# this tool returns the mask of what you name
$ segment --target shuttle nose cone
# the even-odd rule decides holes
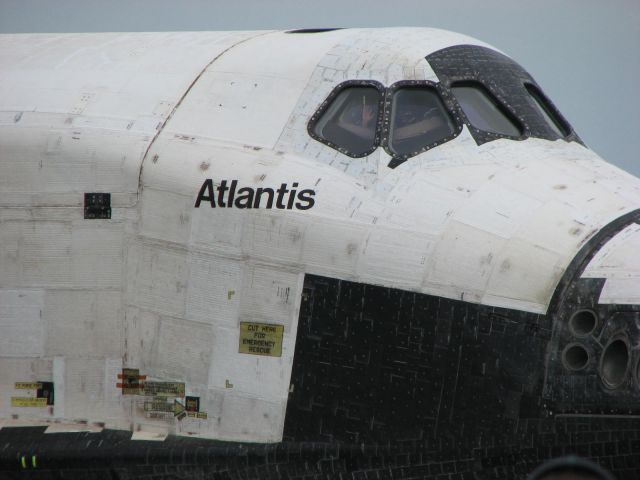
[[[637,212],[633,212],[604,228],[584,247],[569,269],[570,278],[565,277],[559,286],[550,309],[553,320],[553,335],[548,354],[548,373],[545,387],[547,395],[557,412],[590,413],[635,413],[638,409],[636,400],[640,394],[640,256],[640,220]]]
[[[598,323],[602,324],[601,332],[608,335],[601,353],[598,363],[598,369],[601,380],[606,387],[614,389],[624,386],[625,382],[630,382],[632,389],[640,391],[640,356],[635,351],[640,345],[640,264],[640,225],[635,222],[625,228],[603,245],[591,260],[582,275],[583,279],[593,279],[601,284],[595,316],[597,320],[592,333],[597,330]]]

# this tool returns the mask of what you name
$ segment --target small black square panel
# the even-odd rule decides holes
[[[186,411],[191,412],[199,412],[200,401],[198,397],[191,396],[187,396],[186,399],[185,403],[185,407]]]
[[[111,197],[110,193],[84,193],[84,219],[111,219]]]
[[[54,405],[54,382],[37,382],[41,384],[41,386],[37,391],[37,398],[47,398],[47,405]]]

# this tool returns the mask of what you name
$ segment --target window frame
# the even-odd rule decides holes
[[[326,145],[335,150],[352,158],[362,158],[371,155],[381,144],[383,125],[384,108],[386,97],[386,87],[381,83],[374,80],[348,80],[337,85],[314,112],[307,124],[307,133],[314,139]],[[380,97],[376,122],[374,141],[372,147],[364,153],[355,154],[315,133],[315,129],[319,121],[327,111],[339,94],[348,89],[354,87],[374,88],[379,91]]]
[[[382,129],[383,135],[381,145],[384,149],[392,158],[388,166],[394,168],[411,158],[452,140],[458,136],[462,131],[462,127],[463,123],[453,103],[449,93],[440,82],[435,82],[427,80],[403,80],[394,83],[387,88],[386,91]],[[426,145],[420,149],[410,153],[404,154],[395,153],[391,148],[390,144],[391,128],[391,119],[393,103],[393,99],[397,91],[405,88],[426,89],[430,89],[435,93],[442,103],[454,126],[453,133],[437,141]]]

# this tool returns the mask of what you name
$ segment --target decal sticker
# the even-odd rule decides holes
[[[156,398],[152,401],[144,402],[144,412],[150,412],[152,411],[157,412],[163,412],[174,413],[174,405],[172,402],[168,402],[163,398]]]
[[[47,407],[47,398],[22,397],[11,397],[11,407]]]
[[[278,357],[282,355],[282,345],[284,326],[280,325],[267,324],[247,322],[240,322],[239,353]]]
[[[204,419],[204,420],[208,419],[208,416],[206,412],[187,412],[187,416],[190,418]]]
[[[38,407],[54,405],[54,382],[15,382],[14,387],[17,390],[26,390],[35,393],[35,397],[12,397],[11,404],[17,407]]]
[[[206,412],[200,412],[200,397],[187,396],[185,400],[185,406],[186,414],[189,418],[193,418],[205,420],[209,418]]]
[[[170,419],[176,417],[179,421],[186,417],[186,413],[185,406],[176,399],[173,402],[167,401],[165,397],[157,397],[150,401],[144,402],[143,406],[146,418],[165,419]]]
[[[143,395],[147,396],[162,397],[185,397],[185,383],[179,382],[164,382],[148,381],[143,384]]]
[[[43,385],[39,382],[16,382],[15,385],[15,389],[36,390],[40,389]]]
[[[299,182],[293,182],[290,188],[288,183],[282,183],[279,188],[258,187],[260,188],[244,187],[238,188],[238,180],[222,180],[216,187],[212,179],[206,179],[199,190],[194,207],[199,208],[202,202],[208,203],[211,208],[226,208],[249,209],[265,208],[288,209],[308,210],[315,205],[315,191],[311,189],[298,190]]]
[[[146,418],[155,419],[168,419],[172,418],[172,414],[171,413],[161,412],[157,412],[153,411],[151,412],[147,412],[145,415]]]
[[[185,398],[185,382],[175,382],[147,381],[147,375],[139,375],[139,369],[123,368],[117,377],[123,381],[116,386],[122,389],[123,394],[153,397],[152,399],[140,403],[136,402],[139,408],[143,409],[146,418],[160,419],[169,420],[175,418],[181,420],[187,416],[187,412],[184,404],[178,401],[177,398]],[[199,397],[187,397],[191,401],[190,405],[194,404],[194,398],[196,408],[199,408]],[[173,397],[173,401],[168,400]]]
[[[123,368],[122,373],[118,374],[118,379],[122,380],[122,383],[117,383],[117,387],[122,389],[122,395],[139,395],[142,384],[139,382],[146,379],[146,375],[139,375],[139,369]]]
[[[185,399],[185,409],[189,412],[199,412],[200,401],[199,397],[189,396],[188,395]]]

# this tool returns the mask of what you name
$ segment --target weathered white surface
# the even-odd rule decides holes
[[[42,314],[44,302],[44,292],[40,290],[0,290],[0,348],[3,357],[39,357],[44,355],[44,341],[45,335]]]
[[[135,201],[142,158],[151,141],[197,76],[217,56],[235,44],[257,34],[249,32],[189,32],[183,33],[125,33],[3,35],[0,44],[0,140],[3,156],[0,165],[0,205],[82,206],[84,191],[107,191],[117,195],[124,206]]]
[[[323,35],[295,35],[262,33],[255,41],[245,42],[222,56],[207,69],[176,112],[164,131],[167,136],[185,134],[189,142],[196,137],[205,137],[221,141],[272,149],[279,137],[314,68],[332,45],[351,35],[345,31],[338,31]]]
[[[352,159],[308,137],[308,119],[337,84],[349,79],[371,79],[387,85],[403,79],[437,80],[424,57],[435,50],[459,43],[482,44],[461,35],[430,29],[351,30],[305,35],[265,32],[56,35],[8,35],[0,38],[0,418],[105,421],[106,427],[137,430],[136,439],[163,439],[169,432],[230,440],[273,442],[282,437],[304,275],[312,273],[544,314],[560,277],[583,244],[606,224],[640,205],[640,181],[609,165],[578,143],[498,140],[478,147],[465,127],[456,139],[415,157],[395,169],[388,169],[389,156],[380,149],[366,158]],[[308,210],[211,208],[206,202],[194,209],[196,194],[207,177],[216,182],[237,180],[240,186],[277,188],[285,183],[315,190],[315,206]],[[117,385],[122,367],[138,368],[149,380],[185,382],[187,395],[198,396],[206,419],[147,418],[142,396],[124,395]],[[607,278],[602,301],[637,301],[639,264],[628,262],[640,244],[639,230],[621,232],[585,273]],[[283,325],[282,356],[272,357],[238,353],[240,321]],[[15,382],[54,381],[56,401],[54,408],[10,407]],[[112,220],[83,219],[84,192],[111,192]]]
[[[621,231],[602,247],[586,268],[582,276],[586,278],[606,278],[605,283],[600,295],[599,303],[608,304],[640,304],[640,225],[632,224]]]

